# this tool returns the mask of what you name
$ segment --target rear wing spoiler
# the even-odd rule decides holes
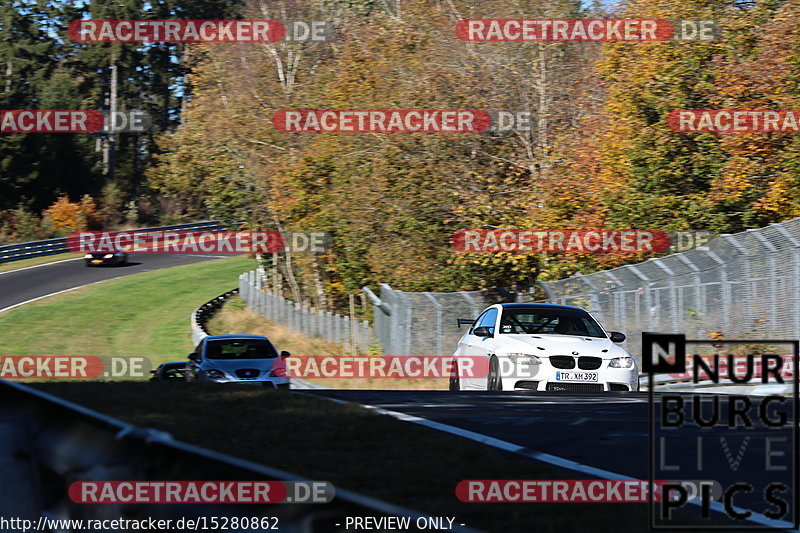
[[[467,324],[471,325],[475,323],[476,319],[464,319],[458,318],[457,321],[457,325],[459,329],[462,324]]]

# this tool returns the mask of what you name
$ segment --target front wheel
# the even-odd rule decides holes
[[[458,373],[458,367],[457,362],[454,358],[453,363],[452,370],[449,382],[449,392],[461,392],[460,385],[460,381]]]
[[[494,391],[502,391],[502,382],[499,371],[499,360],[495,357],[491,357],[490,362],[489,373],[487,377],[487,390]]]

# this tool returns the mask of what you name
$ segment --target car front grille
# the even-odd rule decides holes
[[[585,392],[602,392],[604,389],[603,384],[585,383],[548,383],[546,389],[548,391],[562,391]]]
[[[593,357],[583,356],[578,358],[578,368],[585,370],[595,370],[599,368],[602,363],[602,359],[598,357]]]
[[[571,369],[575,368],[575,361],[573,357],[569,356],[550,356],[549,360],[551,365],[556,368],[563,369]]]
[[[258,377],[260,371],[257,369],[243,368],[245,369],[236,369],[235,374],[238,378],[245,379],[253,379]]]

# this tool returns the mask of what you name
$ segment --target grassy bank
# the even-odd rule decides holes
[[[61,261],[69,259],[75,259],[80,257],[82,255],[68,252],[66,253],[56,254],[52,255],[19,260],[4,263],[0,263],[0,273],[18,269]]]
[[[328,342],[322,339],[299,334],[280,324],[269,321],[247,308],[241,298],[235,297],[228,301],[225,305],[207,324],[207,330],[212,334],[256,334],[268,336],[279,350],[287,350],[296,356],[352,356],[346,346]],[[408,390],[446,390],[448,386],[448,379],[360,379],[310,379],[309,381],[333,388],[350,389]],[[378,354],[375,349],[366,349],[359,355]]]
[[[142,273],[111,280],[28,304],[0,315],[0,340],[4,355],[109,355],[147,356],[154,365],[166,361],[183,359],[192,348],[189,332],[189,314],[202,303],[236,286],[238,274],[252,267],[251,261],[243,257],[234,257]]]

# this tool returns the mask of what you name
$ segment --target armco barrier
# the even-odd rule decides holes
[[[206,302],[191,313],[191,337],[195,347],[202,339],[208,335],[205,329],[205,325],[214,313],[222,307],[227,299],[239,292],[238,288],[222,294]]]
[[[67,489],[73,481],[118,480],[156,481],[177,480],[304,481],[300,476],[174,440],[168,433],[134,426],[22,385],[0,379],[0,517],[31,520],[34,525],[42,518],[57,519],[173,519],[202,517],[277,517],[280,531],[312,533],[339,530],[332,525],[343,522],[347,516],[406,516],[415,521],[421,514],[345,490],[336,490],[334,500],[327,504],[285,503],[264,505],[196,504],[74,504],[68,500]],[[276,453],[294,453],[276,443]],[[177,412],[192,406],[164,406]],[[454,527],[455,531],[468,532],[468,528]]]
[[[190,319],[191,338],[194,346],[196,347],[202,339],[209,335],[205,328],[206,323],[214,313],[222,307],[227,299],[234,295],[239,293],[239,289],[233,289],[205,303],[192,312]],[[313,383],[297,378],[291,378],[291,387],[294,389],[325,389],[329,387]]]
[[[30,258],[50,255],[68,252],[66,238],[59,238],[0,246],[0,263],[15,261]],[[223,230],[228,228],[221,221],[208,221],[206,222],[198,222],[167,226],[145,228],[141,228],[135,231],[180,230],[184,231],[197,230]]]

